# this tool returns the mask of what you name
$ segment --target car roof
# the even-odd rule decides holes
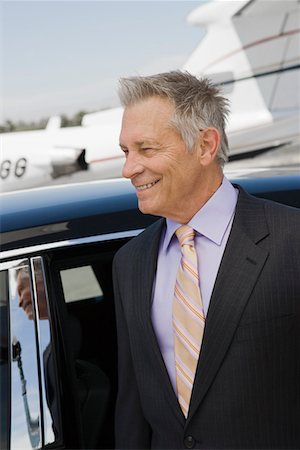
[[[144,215],[138,211],[136,196],[130,182],[122,179],[53,186],[1,194],[0,198],[1,218],[1,247],[2,251],[49,242],[103,234],[143,228],[154,221],[154,217]]]
[[[1,231],[3,232],[30,226],[52,223],[59,221],[71,220],[77,218],[95,215],[99,213],[107,214],[113,211],[123,211],[128,208],[135,208],[137,205],[133,195],[133,189],[130,184],[125,180],[118,179],[114,180],[110,180],[51,186],[12,192],[0,195],[1,209]]]
[[[45,187],[7,193],[0,195],[0,204],[1,212],[0,221],[2,251],[29,245],[34,245],[57,240],[73,239],[79,237],[114,233],[144,228],[157,219],[157,217],[141,214],[137,208],[137,198],[133,187],[129,181],[122,179],[115,179]],[[300,176],[295,175],[288,176],[254,177],[231,179],[244,187],[247,191],[260,196],[278,192],[300,191]]]

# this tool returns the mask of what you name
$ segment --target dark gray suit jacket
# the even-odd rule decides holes
[[[250,196],[240,189],[235,218],[214,287],[207,316],[204,336],[193,389],[189,414],[185,421],[170,382],[151,323],[150,313],[159,242],[165,220],[159,220],[122,248],[116,256],[114,263],[114,276],[119,358],[119,390],[116,412],[116,442],[118,448],[186,448],[215,449],[300,449],[300,211]]]

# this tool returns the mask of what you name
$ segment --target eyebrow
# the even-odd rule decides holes
[[[152,145],[159,146],[160,144],[156,141],[153,139],[146,139],[144,140],[136,141],[135,140],[134,145],[141,147],[144,145]],[[123,144],[120,141],[119,146],[123,149],[127,149],[127,146]]]

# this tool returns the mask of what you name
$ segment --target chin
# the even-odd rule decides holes
[[[145,214],[148,214],[149,208],[145,202],[141,201],[138,202],[138,207],[141,212]]]
[[[140,211],[144,214],[157,215],[159,215],[153,207],[152,208],[149,206],[141,204],[139,204],[139,207],[138,205]]]

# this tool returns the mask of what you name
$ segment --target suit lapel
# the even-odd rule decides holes
[[[192,417],[213,381],[230,345],[245,307],[256,282],[268,256],[268,252],[257,245],[262,240],[269,234],[265,218],[263,204],[241,190],[239,197],[235,218],[227,245],[221,263],[211,299],[205,327],[205,331],[192,396],[188,420]]]
[[[162,388],[170,405],[178,420],[184,425],[184,417],[181,410],[175,393],[171,384],[167,370],[164,362],[161,353],[154,330],[152,325],[151,314],[152,296],[154,279],[156,271],[158,253],[161,234],[163,228],[165,224],[165,220],[160,220],[154,224],[151,228],[146,231],[141,245],[139,245],[139,257],[137,262],[136,270],[139,275],[135,281],[137,285],[135,303],[139,309],[138,314],[143,328],[148,339],[154,366],[157,368],[157,375],[160,376]]]

